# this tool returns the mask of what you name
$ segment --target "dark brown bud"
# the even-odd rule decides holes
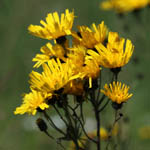
[[[41,131],[46,131],[47,129],[48,128],[46,123],[43,119],[39,118],[36,120],[36,123],[38,127],[40,130]]]

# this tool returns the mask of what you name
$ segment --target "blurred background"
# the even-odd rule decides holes
[[[125,116],[128,117],[129,140],[130,140],[128,149],[145,150],[149,150],[150,144],[150,129],[146,131],[147,138],[142,138],[139,134],[139,130],[141,127],[150,126],[150,97],[149,93],[150,75],[150,20],[150,8],[143,8],[138,14],[132,13],[127,14],[125,17],[119,17],[115,12],[111,11],[108,12],[100,10],[99,7],[101,0],[69,0],[2,0],[0,2],[0,48],[1,52],[0,57],[0,150],[40,150],[61,149],[57,145],[37,129],[35,125],[36,117],[23,115],[15,116],[13,113],[16,107],[22,103],[21,95],[29,91],[28,82],[28,74],[31,72],[33,64],[32,59],[36,53],[39,53],[40,47],[44,45],[47,41],[34,37],[28,33],[27,28],[30,24],[38,25],[41,19],[46,17],[47,13],[56,11],[60,13],[64,12],[66,8],[68,8],[75,11],[76,18],[74,24],[74,30],[77,25],[86,25],[90,26],[94,21],[97,25],[103,20],[111,31],[119,32],[119,35],[123,37],[128,38],[132,41],[135,46],[135,50],[131,61],[123,68],[118,80],[123,81],[131,86],[131,91],[134,95],[128,102],[125,107],[124,112]],[[61,123],[54,114],[53,118],[58,122],[61,127]],[[91,126],[93,121],[90,117],[88,121]],[[49,130],[52,134],[56,134],[53,130]]]

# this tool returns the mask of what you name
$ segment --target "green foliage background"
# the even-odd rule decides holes
[[[76,15],[74,27],[78,25],[86,25],[90,26],[94,21],[97,24],[103,20],[110,30],[118,32],[123,37],[131,39],[135,46],[134,54],[131,61],[123,69],[119,77],[119,79],[130,85],[132,93],[134,94],[133,98],[126,104],[125,115],[130,118],[129,126],[130,134],[129,139],[130,147],[127,149],[145,150],[149,150],[150,144],[150,139],[142,140],[138,134],[138,129],[145,125],[150,125],[150,105],[149,86],[150,82],[149,78],[150,74],[150,51],[150,8],[142,9],[138,17],[136,17],[131,13],[125,16],[125,18],[119,18],[113,11],[105,12],[99,9],[100,0],[94,0],[92,1],[86,0],[31,0],[0,0],[0,48],[1,52],[0,57],[0,150],[40,150],[59,149],[55,142],[51,141],[42,133],[35,129],[34,124],[35,117],[29,117],[25,115],[21,116],[14,116],[13,112],[17,106],[21,105],[21,94],[29,91],[28,82],[28,74],[31,72],[33,64],[32,59],[39,51],[40,47],[44,45],[47,41],[32,36],[28,34],[27,27],[31,24],[39,24],[40,19],[44,19],[47,13],[57,11],[61,13],[67,8],[74,10]],[[52,134],[56,134],[53,130],[49,130]]]

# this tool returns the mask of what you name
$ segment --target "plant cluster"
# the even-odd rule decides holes
[[[70,12],[67,8],[64,13],[62,13],[60,17],[57,12],[47,14],[46,21],[40,20],[41,25],[30,25],[28,28],[30,34],[48,40],[48,42],[40,49],[41,53],[37,54],[32,61],[36,62],[33,67],[35,71],[38,68],[42,68],[42,72],[32,71],[29,75],[30,79],[29,82],[30,92],[25,94],[24,94],[21,106],[17,107],[13,114],[24,114],[35,115],[38,113],[42,114],[42,117],[38,118],[36,122],[40,130],[46,133],[50,138],[55,139],[48,131],[47,123],[62,135],[57,141],[63,148],[61,141],[66,140],[72,141],[73,145],[73,149],[80,150],[85,149],[85,141],[88,140],[96,144],[98,150],[100,150],[101,144],[101,139],[107,139],[116,133],[114,128],[117,122],[122,116],[122,114],[118,114],[118,110],[122,108],[123,104],[133,95],[128,93],[130,87],[118,81],[118,75],[124,65],[128,63],[132,55],[134,48],[131,40],[120,37],[118,33],[116,32],[109,31],[107,27],[104,23],[104,21],[97,25],[93,23],[90,28],[87,26],[78,26],[77,31],[73,31],[72,29],[75,16],[74,11]],[[101,127],[101,113],[105,108],[111,102],[113,108],[116,112],[115,120],[112,129],[109,133]],[[86,131],[84,126],[86,118],[83,109],[88,102],[91,106],[89,111],[94,112],[97,127],[95,131],[89,133]],[[49,112],[52,108],[64,123],[65,125],[65,130],[58,128],[57,124],[53,121]],[[112,80],[108,83],[107,83],[102,87],[103,78],[102,77],[103,68],[109,69],[112,75]],[[46,118],[47,124],[44,120]]]

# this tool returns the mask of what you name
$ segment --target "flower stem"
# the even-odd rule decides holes
[[[101,148],[101,144],[100,140],[101,142],[100,137],[100,112],[96,111],[95,116],[96,116],[97,124],[97,150],[100,150]]]

